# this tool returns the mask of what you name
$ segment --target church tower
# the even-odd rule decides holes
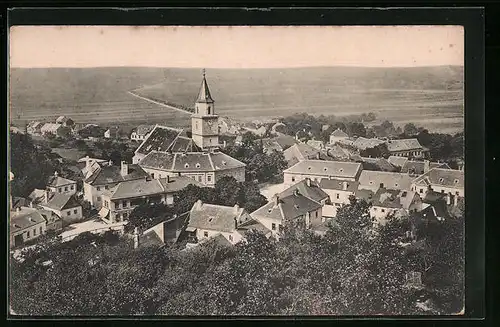
[[[215,114],[214,101],[211,96],[210,91],[205,76],[205,70],[203,70],[203,75],[202,82],[198,97],[195,104],[195,112],[192,116],[192,138],[196,145],[202,149],[209,149],[219,146],[219,138],[218,115]]]

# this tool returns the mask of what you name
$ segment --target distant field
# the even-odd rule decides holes
[[[212,94],[216,102],[216,110],[221,115],[244,120],[282,116],[303,112],[318,115],[346,115],[371,111],[377,113],[381,119],[389,119],[400,125],[410,121],[433,130],[446,131],[463,131],[463,67],[438,67],[412,68],[349,68],[343,67],[284,69],[215,69],[207,71],[207,77]],[[80,122],[115,123],[119,122],[128,124],[147,123],[158,123],[176,126],[189,126],[189,115],[168,109],[131,96],[127,91],[134,90],[142,96],[161,99],[188,106],[193,106],[200,84],[200,71],[195,69],[150,68],[95,68],[91,69],[15,69],[11,71],[10,101],[12,118],[16,121],[18,112],[23,120],[51,119],[61,115],[67,115]]]

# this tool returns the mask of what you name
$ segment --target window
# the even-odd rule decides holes
[[[96,187],[97,191],[100,191],[102,189],[100,188],[102,187],[98,186]]]
[[[42,234],[42,228],[40,225],[39,230],[39,234]]]
[[[62,192],[62,188],[60,188],[57,190],[61,193]]]
[[[384,213],[385,213],[385,209],[381,209],[381,212]]]
[[[318,212],[316,210],[315,215],[316,219],[318,216]]]
[[[126,212],[124,213],[123,214],[123,218],[127,218],[128,214]]]
[[[395,187],[398,187],[399,186],[398,183],[395,183]]]
[[[380,183],[379,187],[382,188],[384,188],[384,183]]]
[[[336,197],[336,199],[339,199],[339,194],[337,192]]]
[[[454,193],[456,194],[454,195],[459,196],[459,192],[458,191]]]
[[[210,182],[211,182],[211,175],[207,175],[207,181]]]
[[[204,233],[204,237],[208,237],[208,233],[206,230]]]
[[[121,202],[119,201],[116,202],[116,206],[119,210],[121,206]]]
[[[29,239],[30,235],[30,232],[28,230],[27,232],[27,236]]]
[[[423,189],[421,188],[420,187],[419,193],[423,193]]]
[[[71,214],[71,210],[67,211],[67,216],[70,216]]]
[[[101,201],[101,197],[99,196],[96,198],[97,202],[100,202]]]
[[[233,239],[232,235],[229,235],[229,240],[232,241],[233,241]]]
[[[76,214],[77,214],[78,210],[76,209],[74,209],[73,213]]]
[[[68,191],[68,187],[67,186],[63,188],[65,189],[63,190]]]
[[[439,181],[441,183],[443,183],[444,179],[442,178],[440,178]]]
[[[108,190],[108,186],[106,184],[104,187],[105,190]]]
[[[74,185],[71,185],[70,189],[73,190],[74,190]]]
[[[154,178],[154,173],[151,173],[151,178],[153,178],[154,180],[155,176]]]
[[[200,168],[201,165],[198,163],[196,163],[195,167],[198,168]]]
[[[374,206],[373,211],[377,211],[377,208],[375,207]]]
[[[33,231],[33,236],[37,235],[36,234],[36,227]]]
[[[276,230],[276,224],[274,223],[272,223],[272,227],[271,225],[273,231]]]
[[[123,208],[126,208],[128,204],[127,201],[123,201]]]
[[[444,190],[442,188],[441,193],[444,194]]]
[[[291,178],[292,183],[293,182],[295,181],[295,177],[293,175]]]
[[[187,162],[184,166],[185,168],[189,168],[189,164]]]

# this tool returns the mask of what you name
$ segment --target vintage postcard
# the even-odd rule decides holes
[[[465,311],[464,188],[464,27],[455,26],[74,26],[12,26],[9,31],[10,211],[9,301],[12,315],[42,316],[179,315],[232,316],[461,315]]]

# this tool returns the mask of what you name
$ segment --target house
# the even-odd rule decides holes
[[[280,143],[273,139],[272,139],[266,138],[268,139],[262,139],[262,144],[264,151],[266,154],[270,154],[274,152],[273,151],[281,152],[285,151],[284,150]]]
[[[370,139],[362,137],[357,137],[352,144],[352,146],[353,146],[359,150],[364,150],[374,148],[385,143],[385,141],[380,139],[372,138]]]
[[[450,197],[443,196],[439,193],[436,193],[436,196],[433,195],[431,200],[427,195],[422,201],[422,210],[419,212],[417,214],[421,221],[430,221],[432,220],[443,221],[450,218],[451,216],[448,210],[448,205],[450,205],[449,201]]]
[[[336,216],[336,209],[340,207],[345,204],[350,204],[349,198],[352,194],[354,197],[360,183],[356,181],[347,181],[345,180],[324,178],[320,180],[319,186],[329,197],[328,204],[331,204],[334,208],[329,211],[333,211],[333,215]]]
[[[46,221],[36,208],[20,207],[13,211],[10,212],[10,224],[9,228],[10,238],[10,248],[16,247],[33,240],[44,234],[46,231]]]
[[[74,125],[74,121],[71,119],[65,116],[60,116],[56,119],[56,123],[58,124],[62,124],[65,127],[70,127]]]
[[[423,158],[429,150],[422,146],[416,138],[410,139],[399,139],[389,140],[386,142],[388,150],[392,156],[397,156],[410,157],[419,158]]]
[[[321,151],[325,150],[325,145],[322,140],[317,140],[311,139],[313,140],[308,140],[306,144],[316,149]]]
[[[304,160],[285,170],[284,171],[284,184],[291,185],[308,177],[310,179],[319,181],[324,178],[334,178],[351,181],[356,181],[362,170],[361,164],[359,163],[335,161],[313,160]]]
[[[236,135],[240,134],[241,127],[240,124],[228,117],[219,117],[218,126],[219,124],[219,130],[220,134],[227,135]]]
[[[133,159],[134,164],[138,163],[152,151],[171,152],[179,152],[196,151],[198,149],[192,140],[182,135],[185,132],[181,129],[176,129],[164,126],[156,125],[154,128],[136,150]]]
[[[38,205],[43,209],[52,212],[62,219],[62,223],[67,224],[71,224],[80,221],[83,217],[83,213],[81,204],[77,201],[74,195],[66,193],[53,193],[48,190],[46,190],[42,201]]]
[[[427,160],[419,161],[407,160],[401,168],[401,172],[403,173],[407,173],[412,176],[419,176],[429,171],[430,169],[437,168],[452,169],[446,163],[432,162],[431,162]]]
[[[283,134],[280,133],[279,135],[272,138],[266,138],[262,139],[262,144],[266,153],[270,153],[274,150],[279,151],[277,152],[282,152],[289,148],[295,144],[296,144],[296,140],[291,136]]]
[[[246,131],[248,131],[260,137],[261,137],[265,136],[268,130],[268,129],[265,125],[259,126],[257,124],[253,123],[248,123],[244,125],[243,128]]]
[[[303,226],[307,229],[312,229],[320,226],[325,222],[322,215],[322,204],[311,199],[303,195],[296,189],[292,195],[281,197],[278,194],[274,196],[273,200],[263,206],[252,213],[251,217],[258,221],[275,235],[279,236],[282,232],[283,226],[289,223],[296,224]]]
[[[231,244],[235,244],[245,239],[246,234],[250,230],[254,230],[261,231],[265,236],[270,236],[270,231],[248,214],[244,208],[240,208],[237,204],[233,207],[203,203],[200,199],[193,206],[189,214],[189,222],[186,229],[190,243],[197,243],[221,235]]]
[[[63,220],[52,211],[39,208],[37,208],[38,211],[46,221],[46,230],[49,231],[53,231],[58,232],[56,231],[61,231],[63,227]]]
[[[102,207],[102,196],[103,192],[114,187],[124,181],[143,179],[149,175],[139,166],[122,162],[120,166],[114,166],[110,164],[104,164],[96,162],[93,162],[86,168],[87,174],[83,182],[84,196],[84,200],[89,201],[94,208],[99,209]]]
[[[396,190],[405,190],[410,191],[413,180],[413,178],[407,174],[403,173],[389,172],[377,171],[363,170],[359,177],[359,188],[371,190],[375,192],[380,188],[384,188]]]
[[[450,195],[453,197],[457,197],[456,201],[460,198],[464,198],[464,172],[465,171],[441,168],[434,168],[429,170],[429,171],[418,177],[412,182],[411,189],[424,197],[427,192],[432,191]]]
[[[307,144],[303,143],[296,143],[284,151],[284,155],[286,162],[287,160],[288,168],[296,164],[301,161],[311,159],[321,159],[321,151]]]
[[[327,157],[331,158],[331,160],[345,161],[350,159],[350,158],[355,154],[350,151],[337,145],[327,145],[326,147],[326,151]]]
[[[409,159],[405,157],[395,156],[389,156],[389,158],[387,159],[389,163],[396,167],[398,167],[401,169],[406,163]]]
[[[71,195],[76,194],[77,186],[77,182],[69,179],[64,178],[59,176],[57,171],[56,171],[53,176],[50,176],[47,183],[47,188],[50,192],[60,194],[67,194]]]
[[[333,145],[340,141],[345,140],[346,140],[349,138],[348,134],[347,134],[339,128],[335,129],[330,135],[329,142],[332,146]]]
[[[104,221],[111,223],[126,221],[131,212],[139,205],[149,203],[164,203],[168,205],[172,205],[174,201],[174,194],[191,184],[199,186],[199,184],[190,178],[181,176],[173,177],[166,176],[165,178],[153,179],[147,176],[141,179],[126,180],[117,184],[117,185],[102,192],[102,206],[99,215]]]
[[[140,141],[144,141],[155,127],[155,125],[140,125],[133,131],[132,132],[130,138],[131,140]]]
[[[100,165],[104,165],[109,162],[107,160],[95,158],[91,158],[88,156],[81,158],[77,161],[77,167],[80,168],[81,173],[85,176],[87,176],[88,170],[92,166],[94,162],[100,164]]]
[[[40,135],[41,133],[41,128],[45,124],[39,121],[31,121],[27,126],[27,133],[33,135]]]
[[[373,158],[357,156],[353,156],[351,159],[361,163],[363,167],[363,170],[380,171],[393,172],[397,172],[399,169],[395,166],[390,163],[387,159],[383,158]]]
[[[370,214],[379,224],[384,224],[388,215],[393,214],[397,217],[407,216],[411,213],[420,211],[422,208],[422,201],[419,195],[415,192],[402,190],[395,190],[383,188],[379,188],[371,200]]]
[[[307,179],[302,180],[282,191],[279,195],[282,198],[287,196],[292,195],[298,190],[299,193],[304,196],[323,205],[327,203],[329,199],[329,194],[324,191],[320,186],[318,182],[313,181],[309,178],[305,178]]]
[[[81,128],[76,129],[76,134],[80,137],[84,139],[97,139],[102,138],[105,131],[103,128],[96,124],[87,124]]]
[[[120,132],[119,127],[115,126],[113,126],[109,128],[104,132],[104,137],[110,139],[118,139],[120,136]]]
[[[66,127],[61,124],[55,123],[45,123],[40,129],[40,133],[44,136],[53,135],[59,137],[65,137],[69,135],[71,131],[70,129]]]
[[[213,187],[218,180],[226,176],[231,176],[241,182],[245,181],[245,164],[215,149],[210,152],[197,152],[173,153],[158,151],[152,151],[144,158],[140,161],[139,166],[153,178],[162,178],[168,176],[174,177],[177,176],[186,176],[191,178],[206,186]]]

